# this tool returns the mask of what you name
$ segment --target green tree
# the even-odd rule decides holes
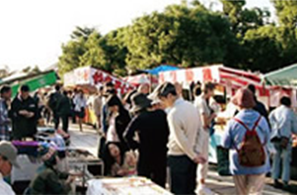
[[[222,63],[227,59],[227,54],[232,45],[234,45],[235,38],[230,29],[229,22],[221,14],[211,12],[201,5],[197,3],[191,6],[185,4],[168,6],[163,13],[154,12],[153,14],[144,16],[135,20],[129,29],[126,39],[129,51],[127,63],[131,68],[149,68],[163,63],[174,64],[180,64],[184,67],[190,67],[207,64]]]
[[[76,29],[74,30],[70,36],[71,38],[72,39],[65,44],[62,44],[62,54],[59,58],[58,66],[60,75],[61,74],[63,74],[76,68],[82,66],[81,59],[87,51],[86,44],[86,42],[93,33],[95,33],[95,30],[91,28],[84,28],[76,27]]]
[[[291,0],[271,0],[276,10],[276,15],[278,16],[278,20],[281,25],[284,26],[291,28],[296,29],[297,21],[297,1]]]

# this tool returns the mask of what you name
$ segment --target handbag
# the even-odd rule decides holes
[[[289,143],[289,138],[282,136],[280,139],[280,144],[281,148],[286,149]]]

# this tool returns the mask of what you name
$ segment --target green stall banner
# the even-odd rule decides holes
[[[23,81],[16,83],[12,85],[12,96],[14,97],[18,92],[19,87],[22,85],[28,85],[30,89],[31,92],[41,88],[55,84],[57,80],[57,77],[55,72],[49,72],[49,73],[35,77],[31,78],[32,79],[27,79]]]

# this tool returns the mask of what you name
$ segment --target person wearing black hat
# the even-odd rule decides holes
[[[12,135],[14,140],[20,140],[27,137],[31,137],[33,138],[37,131],[37,117],[38,107],[36,103],[33,98],[29,95],[29,90],[30,92],[29,86],[25,85],[24,85],[20,87],[19,95],[15,97],[12,103],[11,107],[12,129]]]
[[[151,105],[151,100],[148,99],[145,94],[137,93],[132,96],[132,107],[131,112],[135,114],[135,117],[133,118],[124,134],[124,137],[127,142],[129,147],[134,150],[137,149],[139,150],[139,159],[137,167],[137,171],[139,176],[143,176],[151,179],[160,186],[165,187],[166,177],[167,153],[167,145],[169,133],[169,128],[165,112],[161,110],[156,110],[154,111],[150,109]],[[139,143],[133,139],[137,132],[139,139]]]

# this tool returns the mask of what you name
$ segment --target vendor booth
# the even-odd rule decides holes
[[[297,110],[297,64],[293,64],[293,65],[274,71],[268,73],[264,75],[263,75],[262,79],[263,83],[267,86],[271,86],[271,91],[273,91],[271,94],[271,102],[270,106],[275,108],[278,104],[279,100],[282,96],[287,96],[291,97],[292,105],[296,112]]]
[[[69,88],[73,88],[82,89],[88,96],[92,95],[96,92],[99,87],[103,86],[104,83],[109,82],[113,82],[116,89],[119,95],[122,95],[126,93],[130,90],[134,89],[134,86],[110,74],[98,69],[94,68],[90,66],[86,66],[88,67],[84,67],[78,68],[64,75],[64,87]],[[89,109],[86,109],[86,113],[85,122],[93,125],[96,124],[97,120],[95,115],[93,111]]]

